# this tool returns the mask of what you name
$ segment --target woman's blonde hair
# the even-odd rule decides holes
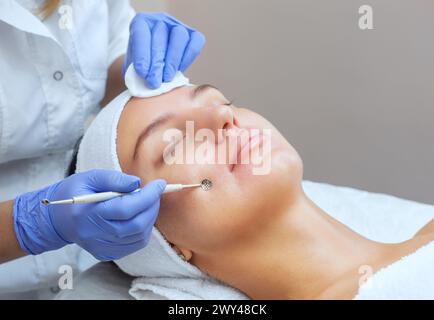
[[[48,17],[55,11],[59,4],[60,0],[46,0],[40,12],[41,15],[44,19]]]

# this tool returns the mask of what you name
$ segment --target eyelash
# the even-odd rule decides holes
[[[183,133],[183,138],[178,140],[178,141],[175,142],[177,143],[172,143],[172,146],[171,144],[169,151],[171,152],[164,152],[163,150],[162,157],[162,161],[164,161],[164,156],[168,153],[172,153],[175,149],[176,147],[179,143],[184,141],[186,137],[186,133],[184,131]]]
[[[227,103],[223,104],[225,106],[232,106],[234,104],[235,100],[231,100]]]

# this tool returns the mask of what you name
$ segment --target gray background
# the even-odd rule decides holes
[[[296,148],[304,159],[306,179],[350,186],[377,192],[383,192],[423,202],[434,203],[433,139],[434,135],[434,2],[430,0],[364,0],[192,0],[140,1],[131,1],[138,10],[165,10],[207,35],[207,45],[200,58],[187,74],[196,83],[210,83],[217,86],[238,105],[249,107],[270,119]],[[358,27],[358,8],[364,4],[373,5],[375,30],[361,31]]]

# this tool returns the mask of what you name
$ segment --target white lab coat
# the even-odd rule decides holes
[[[38,189],[62,179],[70,163],[74,146],[84,132],[89,121],[100,109],[99,103],[103,97],[108,69],[112,62],[126,52],[129,35],[129,24],[135,13],[127,0],[63,0],[60,5],[66,5],[63,10],[57,11],[44,22],[31,13],[32,6],[44,2],[39,0],[0,0],[0,201],[12,199],[18,194]],[[0,266],[0,298],[47,298],[51,295],[49,286],[57,284],[59,266],[68,264],[77,272],[90,266],[96,262],[90,255],[76,246],[69,246],[63,249],[38,256],[29,256]],[[26,295],[13,295],[9,292],[27,291]]]

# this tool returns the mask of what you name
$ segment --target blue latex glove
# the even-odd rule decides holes
[[[205,38],[203,34],[193,29],[176,19],[165,13],[140,13],[135,16],[130,26],[130,35],[127,56],[124,65],[124,74],[129,66],[133,63],[137,74],[145,80],[149,88],[156,89],[160,87],[163,82],[168,82],[172,81],[177,71],[185,71],[190,66],[200,53],[205,44]]]
[[[148,242],[159,211],[160,199],[161,194],[167,183],[163,180],[157,180],[148,184],[139,192],[112,199],[104,202],[87,204],[54,205],[48,206],[41,203],[42,199],[56,200],[67,199],[77,196],[94,193],[111,191],[122,192],[131,192],[140,187],[140,179],[117,171],[101,170],[93,170],[88,172],[77,174],[39,191],[27,193],[16,197],[14,204],[14,224],[16,235],[22,249],[29,254],[35,255],[47,251],[58,249],[68,244],[75,243],[89,252],[98,259],[103,261],[116,260],[132,253],[146,246]]]

